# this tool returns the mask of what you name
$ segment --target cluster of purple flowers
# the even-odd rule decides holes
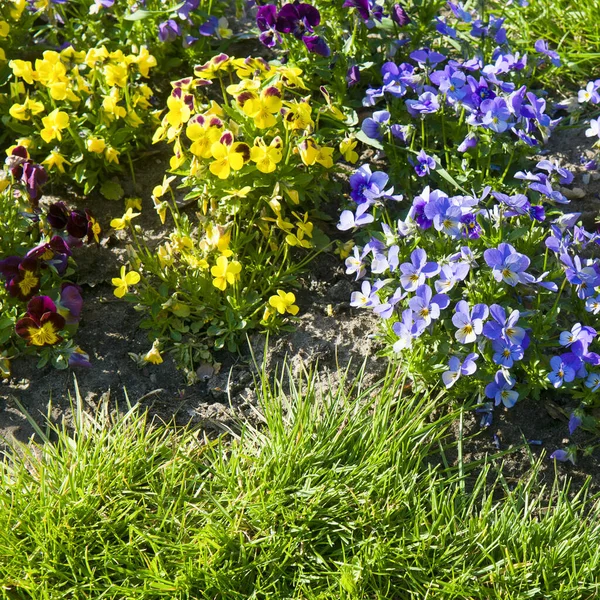
[[[325,40],[320,36],[314,34],[314,30],[320,23],[321,18],[318,9],[309,4],[297,1],[285,4],[278,10],[275,4],[267,4],[260,7],[257,12],[256,21],[260,33],[259,38],[264,45],[271,48],[282,41],[281,34],[288,34],[299,40],[303,41],[308,50],[325,57],[330,56],[330,50]]]
[[[10,297],[28,303],[26,315],[16,322],[16,333],[30,345],[37,347],[52,346],[62,341],[60,331],[70,327],[72,332],[79,322],[83,303],[80,287],[68,281],[62,281],[56,303],[47,295],[37,295],[43,287],[48,287],[49,274],[61,278],[66,275],[72,249],[82,245],[84,238],[89,242],[97,240],[100,232],[99,225],[89,211],[70,210],[64,202],[55,202],[42,211],[38,201],[42,194],[42,186],[47,178],[44,169],[29,159],[25,148],[17,146],[5,162],[15,182],[22,184],[22,191],[12,190],[13,194],[21,193],[19,197],[28,199],[30,212],[25,213],[32,224],[37,224],[49,232],[47,240],[26,251],[24,255],[11,255],[0,260],[0,276]],[[89,366],[87,354],[70,344],[67,351],[70,366]]]
[[[489,63],[485,65],[479,53],[462,60],[451,59],[441,51],[426,47],[410,52],[408,60],[399,64],[389,60],[381,68],[382,86],[367,89],[363,102],[363,106],[373,106],[385,97],[404,98],[404,107],[410,117],[422,119],[448,109],[457,115],[462,114],[461,123],[470,126],[463,141],[458,147],[458,152],[465,152],[478,144],[480,135],[477,129],[486,130],[495,134],[510,132],[527,146],[537,146],[540,139],[545,141],[558,122],[546,113],[546,100],[529,91],[525,85],[518,86],[518,74],[527,68],[528,58],[510,50],[503,19],[490,14],[486,23],[466,10],[461,3],[448,2],[448,6],[458,22],[469,24],[474,49],[481,38],[491,39],[497,46],[492,52]],[[379,117],[388,111],[378,111],[364,124],[363,133],[379,141],[389,132],[401,143],[407,143],[402,134],[402,124],[394,123],[388,112],[384,121]],[[538,40],[535,45],[536,51],[556,64],[561,63],[557,53],[550,49],[544,40]],[[450,27],[445,19],[437,18],[437,30],[444,35],[457,38],[456,30]]]
[[[573,174],[558,163],[541,159],[532,170],[516,173],[515,181],[524,191],[501,194],[486,187],[480,194],[452,196],[428,186],[414,198],[404,218],[381,224],[379,232],[370,230],[367,244],[353,247],[352,255],[346,259],[346,271],[361,281],[361,291],[353,293],[350,305],[370,309],[384,320],[392,320],[393,351],[410,355],[416,339],[426,336],[433,349],[444,336],[451,352],[441,378],[448,389],[463,377],[476,376],[493,405],[514,406],[525,383],[520,372],[531,372],[521,363],[541,365],[535,385],[559,387],[582,380],[590,394],[600,390],[600,372],[589,371],[600,364],[600,355],[589,349],[598,332],[581,321],[560,335],[560,344],[566,351],[549,359],[532,335],[543,320],[546,328],[555,327],[558,314],[562,323],[572,310],[555,311],[561,300],[573,297],[580,299],[579,313],[600,314],[600,261],[589,257],[589,247],[600,243],[600,236],[579,225],[580,213],[563,214],[548,221],[546,206],[569,202],[560,189],[573,183]],[[377,223],[371,209],[375,204],[387,211],[399,205],[385,201],[395,197],[387,174],[362,165],[350,178],[350,195],[357,209],[343,211],[338,228],[346,230]],[[517,226],[533,233],[523,241],[503,241]],[[571,431],[582,421],[575,412],[570,424]],[[536,302],[547,307],[531,311]],[[375,124],[386,121],[385,116],[375,119]],[[491,420],[491,414],[485,413],[486,426]]]

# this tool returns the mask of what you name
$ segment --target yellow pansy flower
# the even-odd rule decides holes
[[[131,197],[125,199],[125,208],[126,210],[133,209],[142,210],[142,202],[141,198],[137,197]]]
[[[158,247],[157,255],[162,268],[171,267],[174,263],[174,258],[172,254],[172,250],[169,243],[166,243]]]
[[[126,123],[133,128],[138,128],[141,124],[142,126],[143,122],[134,110],[130,110],[125,119]]]
[[[12,60],[9,62],[9,66],[12,70],[15,77],[23,79],[27,83],[31,85],[34,81],[35,75],[31,61],[16,60]]]
[[[43,59],[36,59],[35,64],[35,78],[42,84],[46,86],[60,82],[68,82],[66,75],[66,68],[61,59],[60,54],[54,51],[45,51],[43,54]]]
[[[272,140],[271,144],[268,147],[262,138],[256,138],[254,141],[254,145],[250,151],[250,157],[253,162],[255,162],[258,170],[263,173],[268,173],[272,172],[276,169],[276,165],[282,160],[282,154],[281,149],[283,142],[279,136]]]
[[[249,98],[243,105],[243,112],[248,116],[253,117],[256,128],[264,129],[274,126],[277,121],[275,115],[278,114],[282,106],[281,93],[277,87],[270,86],[261,92],[260,98]]]
[[[198,115],[192,119],[194,120],[189,122],[186,131],[186,136],[193,142],[190,147],[190,151],[196,156],[203,158],[210,158],[212,144],[218,141],[221,136],[223,129],[223,124],[220,118],[213,116],[206,117]]]
[[[7,37],[10,30],[10,26],[9,25],[6,21],[2,20],[0,20],[0,38],[5,38]]]
[[[106,143],[104,139],[100,137],[90,136],[86,141],[86,147],[89,152],[100,154],[103,153],[106,147]]]
[[[246,161],[250,158],[250,150],[247,144],[238,142],[234,143],[232,132],[224,132],[219,141],[212,144],[211,149],[211,156],[215,159],[209,166],[210,171],[215,175],[221,179],[226,179],[232,170],[236,171],[241,169]]]
[[[41,137],[46,143],[50,143],[54,139],[61,141],[62,137],[61,131],[69,126],[69,115],[65,112],[61,111],[57,108],[46,117],[45,116],[42,120],[44,127],[40,132]]]
[[[120,154],[120,152],[114,148],[110,146],[108,146],[105,150],[105,157],[108,162],[111,163],[119,164],[119,160],[118,157]]]
[[[45,109],[44,105],[40,102],[27,98],[23,104],[13,104],[9,110],[9,114],[14,118],[18,120],[26,121],[30,119],[32,115],[38,114],[44,111]]]
[[[305,165],[310,166],[316,162],[327,168],[331,168],[333,165],[333,160],[332,156],[335,149],[328,147],[321,147],[312,139],[310,138],[303,141],[298,147],[302,161]]]
[[[98,63],[102,63],[108,59],[109,55],[107,48],[103,46],[99,48],[93,48],[89,50],[86,55],[84,61],[87,66],[91,68],[95,67]]]
[[[147,362],[154,364],[161,364],[163,361],[162,357],[160,353],[159,348],[160,343],[158,339],[153,342],[152,349],[142,356],[142,359]]]
[[[282,290],[277,290],[277,295],[274,295],[269,298],[269,304],[281,314],[289,313],[295,316],[299,311],[299,307],[293,303],[296,301],[295,295],[291,292],[286,292]]]
[[[167,101],[168,112],[165,116],[166,121],[174,128],[179,128],[182,124],[187,122],[191,116],[191,112],[190,108],[183,97],[178,97],[171,95]]]
[[[99,243],[99,236],[101,232],[101,228],[99,224],[96,219],[92,216],[88,214],[89,224],[90,228],[93,235],[96,243]]]
[[[106,81],[109,86],[117,86],[123,88],[125,88],[127,84],[127,67],[122,64],[109,64],[104,67],[103,71]]]
[[[136,64],[141,75],[146,78],[149,76],[149,70],[157,65],[157,61],[155,57],[150,54],[146,46],[141,46],[138,56],[135,57],[133,61]]]
[[[52,150],[46,159],[41,163],[46,166],[50,169],[56,168],[61,173],[65,173],[64,165],[71,165],[71,163],[66,159],[58,152],[54,150]]]
[[[303,89],[308,89],[305,85],[300,75],[302,74],[302,69],[296,67],[280,66],[277,70],[281,77],[284,83],[287,87],[291,87]]]
[[[307,101],[303,100],[299,101],[295,100],[291,102],[284,102],[285,105],[282,111],[285,127],[294,131],[299,130],[306,130],[314,127],[314,122],[311,117],[312,108]]]
[[[117,87],[113,87],[108,95],[104,96],[102,104],[104,111],[110,115],[114,115],[117,119],[119,118],[123,118],[127,115],[127,111],[124,107],[119,105],[118,103],[120,100],[120,93]]]
[[[120,277],[116,278],[112,278],[112,283],[115,287],[114,294],[116,297],[121,298],[129,292],[129,287],[138,283],[141,278],[139,273],[135,271],[126,272],[126,267],[122,265],[120,272]]]
[[[359,157],[358,153],[354,149],[358,144],[357,140],[350,138],[346,138],[340,142],[339,149],[341,153],[345,160],[353,164],[357,162]]]
[[[13,7],[10,11],[10,17],[16,21],[20,19],[22,14],[25,9],[26,5],[26,0],[12,0]]]
[[[232,285],[235,281],[239,279],[239,274],[242,268],[241,264],[237,261],[228,261],[227,257],[223,256],[219,256],[216,262],[216,265],[211,268],[211,274],[214,278],[213,283],[214,286],[222,291],[226,290],[227,284]]]
[[[124,217],[112,219],[109,225],[116,230],[121,230],[125,228],[130,222],[134,218],[140,215],[142,213],[134,213],[132,208],[128,208],[126,212],[123,216]]]

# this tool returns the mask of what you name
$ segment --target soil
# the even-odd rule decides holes
[[[324,386],[336,386],[339,382],[338,369],[358,370],[365,361],[368,381],[375,382],[387,369],[386,359],[377,357],[376,322],[369,313],[349,307],[349,298],[356,285],[346,274],[339,258],[331,254],[322,254],[303,276],[297,302],[301,309],[295,331],[271,339],[267,346],[263,337],[257,334],[250,337],[251,348],[237,355],[224,353],[217,358],[223,365],[217,374],[208,366],[197,384],[189,386],[168,355],[163,364],[138,367],[129,353],[146,353],[150,346],[145,332],[138,327],[142,316],[129,304],[115,298],[110,280],[118,273],[128,240],[119,232],[104,239],[101,245],[82,248],[77,253],[79,283],[84,291],[84,314],[76,340],[90,354],[92,369],[57,371],[50,367],[36,369],[36,360],[28,358],[15,361],[11,378],[0,386],[0,431],[5,447],[15,440],[26,443],[35,433],[17,401],[37,423],[43,424],[47,414],[53,422],[72,423],[71,401],[76,383],[87,408],[92,414],[107,398],[113,408],[126,409],[129,401],[148,408],[153,417],[179,426],[191,422],[215,434],[239,428],[242,421],[256,419],[254,378],[263,360],[269,373],[281,372],[287,366],[293,374],[304,368],[317,368]],[[584,456],[580,451],[577,465],[554,463],[547,455],[571,442],[582,448],[599,443],[590,433],[579,430],[569,439],[566,415],[574,408],[557,395],[540,402],[525,397],[511,410],[495,408],[492,427],[480,428],[480,415],[466,410],[461,433],[457,423],[453,431],[456,440],[462,440],[462,456],[467,464],[513,449],[493,464],[500,466],[509,487],[528,473],[533,462],[545,453],[540,469],[541,483],[551,486],[557,475],[561,482],[571,477],[571,492],[577,491],[590,476],[592,491],[600,491],[600,453],[596,451]],[[600,179],[587,180],[579,159],[581,153],[593,158],[592,140],[585,137],[583,128],[556,132],[546,154],[578,173],[572,187],[583,190],[567,209],[582,212],[588,226],[594,223],[600,204]],[[137,171],[138,187],[125,178],[120,182],[128,195],[142,195],[143,209],[139,222],[150,240],[158,241],[163,233],[152,206],[149,190],[162,181],[164,156],[151,154]],[[110,219],[122,215],[122,203],[95,197],[87,202],[108,233]],[[49,194],[48,202],[57,199]]]

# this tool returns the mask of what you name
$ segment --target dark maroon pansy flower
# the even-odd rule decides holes
[[[67,224],[69,216],[69,212],[65,202],[60,201],[50,205],[46,217],[48,224],[54,229],[59,231],[64,229]]]
[[[39,267],[39,263],[35,258],[25,257],[20,262],[18,266],[18,271],[16,275],[7,281],[6,288],[11,296],[16,297],[22,300],[28,300],[38,291],[40,286]]]
[[[19,274],[18,268],[23,258],[16,256],[11,256],[4,259],[0,261],[0,273],[5,280],[9,281],[15,277]]]
[[[31,299],[27,306],[27,315],[21,319],[16,323],[15,330],[18,335],[27,341],[27,344],[40,347],[45,346],[54,345],[64,339],[58,334],[65,327],[65,320],[57,311],[54,302],[47,296],[38,296]]]
[[[83,239],[88,233],[88,217],[84,211],[79,210],[75,210],[70,212],[67,222],[66,229],[68,234],[74,238]]]

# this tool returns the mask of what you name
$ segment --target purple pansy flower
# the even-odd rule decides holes
[[[497,406],[501,403],[510,408],[514,406],[518,399],[518,392],[512,390],[516,382],[506,370],[500,370],[495,373],[494,381],[487,385],[485,389],[486,397],[495,400],[495,405]]]
[[[520,361],[523,357],[524,354],[523,349],[520,345],[514,344],[501,337],[494,340],[492,346],[494,351],[493,360],[497,365],[507,368],[511,368],[516,361]]]
[[[284,4],[277,15],[276,26],[277,31],[284,33],[290,33],[295,37],[300,40],[307,32],[312,33],[320,22],[320,15],[319,10],[307,3],[301,3],[296,0],[294,3],[290,3]]]
[[[181,29],[179,25],[176,20],[170,19],[166,21],[159,24],[158,29],[159,30],[158,35],[160,42],[169,42],[174,40],[181,35]]]
[[[450,357],[448,365],[448,370],[442,373],[442,379],[447,389],[448,389],[454,385],[461,375],[466,376],[473,374],[477,370],[477,366],[475,362],[478,359],[479,355],[475,353],[470,353],[461,363],[460,359],[455,356]]]
[[[560,449],[556,450],[551,454],[549,458],[552,459],[557,460],[561,462],[565,462],[570,461],[574,466],[575,462],[575,450],[570,447],[566,450]]]
[[[404,349],[411,347],[413,339],[419,337],[426,327],[424,321],[419,319],[415,320],[412,311],[409,309],[405,309],[402,314],[402,319],[393,325],[392,329],[399,339],[394,343],[393,348],[394,352],[399,352]]]
[[[423,177],[426,175],[430,174],[430,172],[436,168],[436,163],[434,159],[430,156],[422,149],[416,156],[416,162],[412,164],[414,164],[414,169],[416,173],[419,177]]]
[[[432,320],[438,319],[440,315],[440,311],[444,309],[449,305],[450,301],[449,297],[444,294],[437,294],[433,296],[431,289],[426,283],[418,287],[415,292],[415,296],[409,300],[409,306],[417,317],[425,321],[426,325],[430,324]]]
[[[530,259],[526,256],[517,252],[510,244],[504,243],[500,243],[497,249],[489,249],[484,252],[484,258],[488,266],[492,268],[492,275],[497,282],[503,281],[513,287],[520,283],[531,283],[534,279],[531,275],[525,272],[530,263]]]
[[[426,278],[430,278],[439,273],[440,267],[436,262],[427,262],[427,256],[425,250],[418,248],[412,252],[410,257],[411,263],[404,263],[400,265],[400,270],[402,274],[400,278],[400,282],[403,288],[407,291],[412,292],[425,283]]]
[[[372,117],[366,118],[363,122],[361,128],[364,133],[371,139],[382,140],[384,135],[384,130],[383,126],[390,122],[390,111],[384,110],[382,111],[375,111]]]
[[[381,303],[377,294],[378,289],[381,287],[382,283],[372,285],[367,281],[363,281],[361,287],[361,291],[354,291],[351,295],[350,305],[353,307],[373,308]]]
[[[374,221],[374,216],[366,212],[370,206],[366,203],[363,203],[357,207],[356,214],[349,210],[342,211],[337,227],[340,231],[345,231],[371,223]]]
[[[358,66],[352,64],[348,69],[346,76],[346,81],[349,88],[357,84],[360,80],[360,70]]]
[[[534,47],[537,52],[544,55],[549,57],[553,65],[557,67],[561,65],[561,60],[559,54],[555,51],[550,50],[547,41],[540,39],[535,42]]]
[[[596,392],[600,387],[600,373],[590,373],[587,378],[585,383],[586,387],[590,388],[592,392]]]
[[[512,344],[522,346],[525,350],[529,344],[529,340],[525,329],[516,325],[520,316],[519,310],[513,310],[507,318],[505,310],[502,306],[493,303],[490,307],[490,313],[492,320],[486,323],[483,330],[483,335],[489,339],[494,340],[503,338]]]
[[[455,336],[458,341],[464,344],[468,344],[476,341],[478,335],[482,334],[483,326],[483,322],[488,316],[489,310],[486,304],[476,304],[471,311],[467,302],[462,300],[457,303],[455,309],[455,313],[452,318],[452,322],[457,328]]]
[[[410,54],[410,58],[421,66],[432,67],[437,65],[446,60],[446,56],[440,53],[431,50],[427,48],[425,48],[418,50],[414,51]]]
[[[281,42],[281,37],[276,29],[277,17],[277,7],[271,3],[258,8],[256,19],[257,26],[260,32],[259,39],[264,45],[270,48],[274,47],[278,41]]]

